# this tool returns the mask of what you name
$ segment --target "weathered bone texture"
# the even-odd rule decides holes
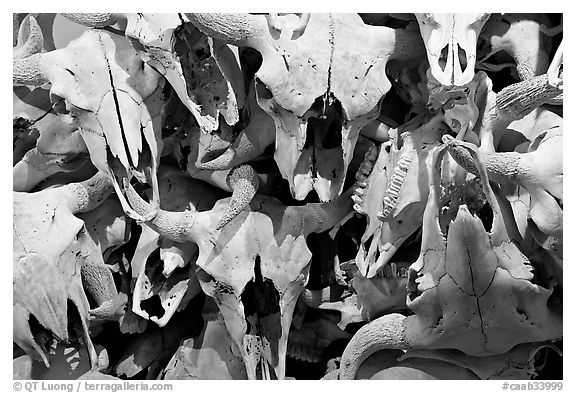
[[[550,352],[562,353],[555,346],[545,343],[529,343],[516,346],[507,353],[479,358],[470,356],[456,350],[410,350],[405,353],[399,350],[380,350],[365,360],[356,375],[356,379],[389,380],[405,379],[410,380],[491,380],[528,380],[538,376],[538,359]]]
[[[357,173],[353,199],[356,204],[356,209],[367,216],[368,223],[355,261],[361,274],[368,278],[374,277],[385,266],[405,240],[419,228],[428,197],[429,181],[427,168],[430,164],[431,157],[430,152],[440,144],[440,138],[446,127],[440,115],[431,119],[420,116],[400,127],[393,143],[381,145],[377,158],[374,160],[374,153],[369,153],[365,162]],[[364,246],[372,238],[369,249]]]
[[[389,314],[365,325],[351,340],[342,356],[340,376],[345,379],[353,379],[363,360],[380,349],[441,348],[454,348],[473,356],[486,356],[499,354],[509,351],[515,344],[556,339],[562,337],[561,316],[549,310],[547,302],[553,292],[530,282],[534,277],[530,263],[508,236],[502,210],[490,186],[486,169],[475,146],[466,143],[466,148],[477,166],[487,200],[493,210],[493,223],[488,234],[479,218],[472,217],[466,205],[461,205],[446,237],[439,226],[440,162],[448,147],[443,146],[435,150],[430,175],[433,179],[424,217],[421,252],[419,258],[411,267],[408,289],[407,305],[416,314],[408,317],[397,314]]]
[[[14,305],[14,341],[32,356],[40,356],[48,367],[48,361],[45,351],[36,340],[29,326],[29,319],[32,314],[43,327],[51,332],[60,340],[66,340],[68,336],[67,298],[71,300],[79,313],[92,366],[96,367],[96,355],[88,334],[89,305],[84,291],[81,274],[87,268],[104,266],[100,252],[86,236],[84,222],[73,215],[92,210],[102,203],[112,191],[112,187],[105,175],[98,174],[83,183],[75,183],[34,193],[14,193],[14,249],[13,253]],[[112,278],[109,272],[100,270],[100,274],[95,275],[90,283],[93,289],[99,290],[105,281],[108,289]]]
[[[77,23],[90,27],[101,28],[111,26],[115,24],[122,18],[121,14],[107,13],[62,13],[61,15]]]
[[[294,198],[303,200],[313,188],[322,202],[332,200],[342,191],[344,178],[360,129],[375,117],[379,101],[391,87],[384,71],[388,59],[416,57],[421,53],[418,36],[412,31],[365,25],[359,16],[350,14],[312,14],[303,33],[292,30],[298,26],[299,20],[290,28],[285,27],[280,34],[269,32],[265,16],[231,14],[187,14],[191,21],[206,34],[235,45],[253,47],[262,54],[263,64],[256,74],[256,86],[258,103],[274,120],[276,127],[276,149],[275,158],[283,177],[289,181]],[[293,15],[278,17],[286,26]],[[349,45],[361,41],[362,45]]]
[[[30,191],[41,182],[47,178],[57,173],[75,171],[83,165],[88,158],[86,154],[79,155],[51,154],[43,154],[35,148],[28,151],[20,161],[13,167],[13,191]]]
[[[172,355],[178,348],[181,342],[185,337],[194,336],[200,332],[203,322],[198,307],[190,310],[190,314],[186,315],[176,315],[164,329],[154,326],[142,334],[128,337],[127,345],[123,347],[122,355],[120,359],[113,368],[113,373],[118,376],[132,378],[141,373],[145,374],[145,379],[155,379],[159,378],[163,367],[169,360]]]
[[[127,13],[123,14],[63,14],[68,18],[80,24],[92,27],[103,27],[122,22],[126,36],[137,40],[145,47],[139,51],[142,59],[164,76],[174,88],[182,102],[194,116],[203,131],[210,132],[217,129],[219,125],[219,114],[221,113],[228,124],[235,124],[238,120],[238,108],[243,106],[244,98],[243,92],[244,88],[242,76],[239,68],[237,51],[219,42],[214,42],[200,33],[179,14],[160,14]],[[195,54],[204,52],[211,54],[208,59],[199,57]],[[194,77],[194,84],[187,82]],[[181,48],[188,48],[184,53]]]
[[[226,380],[247,380],[246,370],[241,357],[232,350],[234,345],[221,315],[214,301],[208,298],[202,313],[204,320],[204,325],[202,330],[197,336],[184,340],[166,367],[164,379],[193,379]]]
[[[563,137],[562,126],[544,132],[531,144],[527,153],[508,152],[504,153],[480,154],[481,158],[485,164],[489,178],[500,183],[511,183],[522,186],[530,193],[531,197],[529,216],[536,224],[541,231],[547,235],[562,238],[563,228],[563,217],[561,205],[563,204]],[[459,142],[446,135],[443,140],[448,144],[451,156],[468,171],[477,173],[470,154],[467,149],[463,147],[463,142]]]
[[[555,346],[547,343],[529,343],[518,345],[508,352],[503,354],[483,357],[472,357],[455,350],[411,350],[398,358],[398,365],[411,364],[411,360],[420,359],[432,359],[447,362],[450,364],[461,367],[471,372],[478,378],[483,380],[494,379],[500,380],[503,379],[530,379],[537,375],[537,367],[536,360],[538,352],[549,349],[558,353],[560,351]],[[441,379],[454,379],[448,375]]]
[[[220,42],[211,40],[197,30],[179,14],[156,14],[129,13],[125,14],[110,14],[110,22],[99,22],[99,24],[123,21],[126,36],[137,40],[144,46],[139,52],[142,59],[166,78],[173,87],[182,102],[194,116],[203,131],[210,132],[218,129],[220,113],[228,124],[232,125],[238,122],[238,109],[244,105],[244,83],[238,62],[238,54],[236,48],[230,47]],[[76,14],[73,20],[89,26],[101,27],[93,23],[93,19],[106,19],[98,14]]]
[[[79,133],[76,125],[67,123],[65,118],[59,116],[53,112],[48,90],[40,87],[31,90],[23,86],[13,88],[13,109],[14,121],[25,125],[21,131],[20,135],[16,134],[14,144],[19,146],[14,150],[13,191],[30,191],[42,181],[56,173],[67,172],[75,172],[79,169],[91,166],[86,146]],[[22,153],[18,153],[17,149],[28,149]],[[31,140],[34,135],[35,139]]]
[[[542,75],[530,78],[518,83],[508,86],[498,93],[496,101],[499,110],[503,112],[509,117],[514,120],[521,119],[538,107],[548,102],[553,99],[561,96],[562,90],[558,85],[554,86],[549,83],[550,78],[546,73]]]
[[[13,378],[145,379],[508,379],[559,378],[563,337],[563,22],[561,14],[361,14],[257,13],[249,14],[121,13],[61,14],[24,13],[13,15]],[[78,36],[62,45],[61,22]]]
[[[147,224],[164,236],[180,242],[192,241],[199,245],[199,255],[196,261],[200,283],[204,292],[215,299],[223,315],[227,327],[238,351],[242,354],[249,378],[272,378],[283,379],[285,375],[285,358],[287,341],[293,309],[306,281],[311,255],[305,243],[305,237],[312,232],[320,232],[331,228],[348,214],[351,207],[350,190],[330,204],[310,204],[298,207],[283,205],[273,198],[256,195],[250,204],[250,210],[242,212],[220,231],[213,229],[228,209],[229,200],[220,200],[210,212],[168,212],[160,209],[158,215]],[[274,288],[276,295],[268,293],[275,300],[269,300],[271,308],[253,310],[245,315],[244,304],[242,297],[249,283],[259,289]],[[142,211],[146,209],[146,203],[131,191],[128,195],[131,204]],[[275,283],[271,287],[263,283]],[[275,370],[271,375],[270,367]]]
[[[229,208],[225,215],[220,220],[216,226],[216,230],[220,230],[242,211],[250,202],[258,190],[259,178],[253,168],[248,165],[242,165],[233,169],[228,175],[226,180],[227,184],[233,192],[230,202]]]
[[[196,260],[198,253],[198,248],[194,243],[186,242],[178,242],[162,237],[157,233],[152,231],[147,227],[143,227],[143,231],[149,231],[151,236],[141,236],[138,248],[141,252],[135,254],[132,260],[132,268],[136,278],[133,291],[132,309],[134,313],[153,322],[162,327],[168,323],[176,312],[184,308],[189,300],[202,291],[195,274]],[[161,198],[161,208],[176,212],[210,210],[221,195],[219,191],[202,182],[193,179],[176,169],[164,166],[159,169],[159,187]],[[154,314],[147,310],[144,304],[156,297],[159,299],[161,306],[164,311],[162,316]],[[151,255],[160,248],[158,259]]]
[[[324,313],[319,316],[305,320],[299,328],[291,331],[288,342],[287,355],[288,357],[310,363],[320,363],[323,352],[330,344],[337,340],[346,339],[350,338],[351,334],[341,329],[335,324],[334,317]]]
[[[220,170],[220,168],[210,169],[205,169],[204,165],[211,168],[212,162],[216,162],[220,158],[219,153],[225,155],[234,145],[231,136],[224,133],[202,133],[198,128],[191,127],[187,136],[172,143],[173,155],[178,161],[180,168],[188,173],[192,178],[204,181],[227,192],[234,192],[228,180],[233,172],[235,167],[228,169]],[[254,174],[247,172],[245,178],[249,184],[241,184],[235,187],[243,188],[244,185],[253,188],[258,188],[260,192],[265,194],[270,193],[270,185],[278,175],[275,174],[269,175],[265,173],[261,174],[257,174],[259,179],[254,178]],[[189,126],[189,122],[185,122],[185,129]],[[242,139],[242,133],[237,137]],[[240,156],[240,161],[245,160]],[[223,165],[227,167],[230,165]]]
[[[13,50],[13,59],[21,59],[43,51],[44,39],[42,31],[36,20],[33,16],[30,15],[25,17],[19,27],[17,38],[17,43]],[[14,14],[15,18],[18,14]]]
[[[422,37],[426,46],[426,51],[432,74],[437,81],[446,86],[461,86],[467,84],[473,79],[476,62],[476,54],[477,38],[484,25],[491,15],[486,13],[464,13],[460,14],[450,13],[418,13],[415,14]],[[459,52],[463,51],[463,57]]]
[[[250,113],[250,122],[240,133],[234,141],[221,155],[210,161],[203,163],[199,168],[203,170],[222,170],[229,169],[242,164],[255,158],[261,155],[268,146],[274,143],[275,139],[275,127],[272,119],[258,104],[256,100],[256,92],[253,84],[251,85],[248,97],[248,109]]]
[[[142,62],[127,38],[109,32],[89,30],[65,48],[14,60],[14,84],[35,85],[50,81],[51,85],[50,94],[54,97],[63,97],[66,102],[66,110],[71,112],[80,129],[81,134],[88,148],[92,162],[101,172],[109,174],[125,211],[134,218],[145,220],[142,216],[137,216],[126,202],[115,177],[128,178],[135,176],[144,179],[153,186],[154,192],[152,211],[147,213],[147,217],[153,216],[159,202],[158,197],[156,173],[161,145],[160,132],[161,80],[159,74]],[[108,150],[119,162],[109,161]]]
[[[520,80],[525,80],[546,73],[549,64],[550,38],[542,31],[541,26],[547,25],[549,16],[544,14],[494,14],[485,24],[485,28],[480,32],[479,41],[487,41],[486,50],[478,55],[477,66],[489,70],[496,70],[512,66]],[[503,51],[512,57],[513,64],[503,63],[492,65],[486,61],[499,52]]]

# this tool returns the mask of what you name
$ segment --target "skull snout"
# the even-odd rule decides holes
[[[437,65],[442,73],[441,78],[437,78],[441,83],[448,85],[463,85],[469,82],[468,73],[473,77],[473,68],[471,74],[468,70],[468,58],[466,50],[457,42],[453,42],[452,44],[448,43],[443,47],[437,59]]]

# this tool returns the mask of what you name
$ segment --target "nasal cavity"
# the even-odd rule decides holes
[[[313,117],[309,117],[306,134],[305,148],[309,148],[313,146],[326,150],[333,149],[341,147],[342,141],[342,129],[344,121],[343,116],[343,110],[340,102],[330,95],[326,103],[325,96],[318,97],[315,101],[311,108],[311,112],[319,114]]]
[[[458,50],[458,56],[460,67],[463,74],[466,69],[467,67],[467,59],[466,52],[461,46],[457,44]]]
[[[448,44],[441,50],[439,59],[438,60],[438,64],[442,70],[443,72],[445,69],[447,64],[448,54],[448,48],[449,50]]]
[[[280,294],[276,288],[273,281],[263,276],[261,270],[261,260],[259,255],[255,256],[254,273],[254,278],[246,284],[245,288],[241,296],[241,300],[244,306],[244,312],[246,320],[250,316],[255,314],[261,318],[273,314],[280,313]]]

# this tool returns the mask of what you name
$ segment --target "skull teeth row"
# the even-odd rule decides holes
[[[307,347],[299,344],[288,343],[287,350],[287,356],[294,359],[310,363],[317,363],[321,361],[322,352],[320,349],[312,348]]]
[[[394,172],[388,184],[388,186],[383,199],[383,211],[376,216],[381,220],[385,220],[396,207],[400,193],[400,190],[404,182],[409,169],[410,164],[412,160],[412,154],[406,153],[401,156],[394,170]]]
[[[353,207],[356,212],[363,215],[365,213],[362,207],[362,203],[366,188],[368,187],[368,178],[372,172],[379,153],[379,146],[372,146],[367,152],[364,157],[364,159],[357,172],[355,177],[356,179],[353,192],[352,199],[354,203]]]

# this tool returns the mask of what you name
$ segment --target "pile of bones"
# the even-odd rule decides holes
[[[563,199],[562,113],[563,109],[562,14],[147,14],[61,14],[86,30],[66,46],[55,49],[53,33],[54,14],[13,14],[13,353],[15,379],[525,379],[562,377]]]

